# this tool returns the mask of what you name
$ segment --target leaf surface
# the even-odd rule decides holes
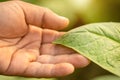
[[[97,77],[91,80],[120,80],[120,77],[119,77],[112,75],[106,75],[98,77]]]
[[[119,76],[120,76],[120,23],[111,22],[108,22],[104,23],[95,23],[82,26],[74,29],[70,31],[58,39],[53,43],[58,44],[60,44],[65,46],[71,48],[81,54],[89,59],[103,68]]]

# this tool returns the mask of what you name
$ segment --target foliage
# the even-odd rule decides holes
[[[120,77],[119,77],[112,75],[106,75],[102,76],[92,79],[93,80],[120,80]]]
[[[107,70],[119,76],[120,76],[120,34],[119,36],[120,32],[120,23],[114,23],[110,22],[112,23],[95,23],[82,26],[77,28],[70,31],[66,34],[60,38],[55,41],[54,43],[63,45],[67,47],[71,48],[81,54],[89,59],[98,65],[102,67],[102,68]]]

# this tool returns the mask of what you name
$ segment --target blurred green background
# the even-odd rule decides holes
[[[76,27],[86,24],[98,22],[119,22],[120,20],[120,0],[22,0],[24,1],[41,6],[46,7],[50,9],[56,13],[62,16],[63,16],[67,17],[70,21],[70,22],[69,26],[65,29],[63,29],[67,31],[69,30]],[[41,78],[43,79],[32,78],[14,77],[2,76],[1,74],[0,79],[1,80],[120,80],[120,78],[116,77],[117,76],[112,76],[108,79],[109,78],[98,77],[101,76],[108,75],[112,74],[101,68],[95,64],[93,63],[90,64],[90,65],[84,68],[80,69],[76,69],[76,70],[73,74],[66,76],[58,78],[47,78],[49,79]],[[6,0],[0,0],[1,2],[4,1],[8,1]],[[99,78],[96,78],[97,77]]]

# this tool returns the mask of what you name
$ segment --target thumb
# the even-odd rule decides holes
[[[24,12],[26,18],[26,22],[29,24],[30,24],[42,27],[42,28],[46,28],[50,29],[59,30],[63,29],[68,25],[69,21],[67,18],[59,16],[50,10],[49,9],[34,5],[20,1],[15,1],[19,4],[17,5],[20,5]]]
[[[33,25],[38,26],[42,28],[54,29],[55,30],[60,30],[64,28],[68,25],[69,22],[68,19],[65,18],[57,15],[57,14],[54,13],[50,10],[49,9],[34,5],[24,2],[20,1],[15,0],[17,1],[12,1],[4,2],[0,3],[0,38],[14,38],[23,36],[27,33],[29,28],[28,25]]]

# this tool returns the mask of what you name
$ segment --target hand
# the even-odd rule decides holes
[[[55,30],[60,30],[64,28],[68,25],[68,19],[66,19],[55,14],[51,11],[48,9],[40,7],[27,3],[20,1],[9,1],[7,2],[0,3],[0,74],[9,75],[14,75],[32,77],[53,77],[64,76],[70,74],[74,71],[74,68],[79,68],[87,66],[89,64],[89,60],[88,60],[84,57],[78,54],[74,51],[70,49],[60,45],[51,44],[57,38],[64,34],[64,32],[59,32]],[[36,26],[31,26],[34,25]],[[40,27],[35,27],[38,26]]]

